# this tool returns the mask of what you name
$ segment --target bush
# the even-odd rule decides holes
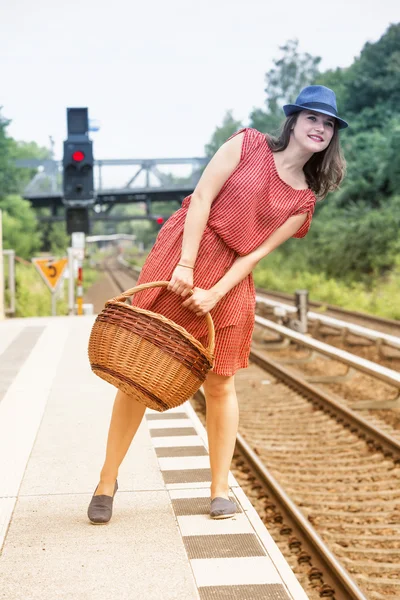
[[[51,293],[37,271],[34,266],[27,265],[16,263],[16,317],[51,316]],[[67,279],[61,283],[61,289],[57,292],[56,311],[57,315],[68,315]],[[84,291],[94,283],[100,275],[99,272],[84,266],[83,276],[84,278]]]
[[[41,243],[41,236],[38,230],[35,214],[29,203],[16,195],[10,195],[0,201],[0,209],[2,210],[3,224],[3,247],[7,249],[14,249],[17,255],[25,258],[29,258],[39,251]]]
[[[400,319],[400,306],[397,300],[400,296],[400,255],[396,257],[396,267],[390,274],[370,280],[367,284],[356,281],[346,282],[330,277],[323,273],[312,272],[304,268],[304,263],[298,268],[298,256],[289,260],[280,253],[276,252],[262,260],[254,271],[254,278],[256,286],[272,290],[293,293],[298,289],[308,289],[310,300],[336,305],[351,310],[366,312],[388,318]]]
[[[20,264],[16,264],[16,317],[51,316],[51,293],[43,281],[33,265],[31,266]],[[56,303],[56,309],[57,315],[68,315],[67,299],[58,299]]]

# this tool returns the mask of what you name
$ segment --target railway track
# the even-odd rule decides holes
[[[122,292],[134,287],[137,277],[133,270],[122,266],[115,258],[107,258],[103,264],[103,268],[110,283],[110,285],[114,295],[117,295]]]
[[[396,336],[400,336],[400,320],[389,319],[356,311],[347,310],[327,303],[309,301],[309,306],[314,310],[328,316],[358,324],[373,329]],[[257,288],[257,293],[261,296],[294,306],[295,302],[293,294],[265,290],[262,288]]]
[[[252,352],[252,364],[248,370],[238,372],[236,379],[241,415],[240,433],[232,471],[250,498],[297,575],[310,598],[392,600],[400,598],[400,582],[397,576],[400,562],[400,441],[328,397],[319,389],[309,384],[268,357],[269,352],[258,349]],[[119,291],[134,286],[132,275],[126,268],[116,268],[115,264],[106,271]],[[204,402],[199,394],[193,401],[197,411],[204,414]]]
[[[344,426],[340,417],[317,409],[308,399],[268,373],[269,387],[263,390],[266,372],[252,365],[244,378],[239,375],[236,379],[240,408],[240,435],[237,442],[237,453],[231,469],[247,494],[311,599],[327,597],[339,600],[361,598],[376,599],[389,598],[393,600],[400,595],[398,573],[400,558],[400,525],[398,509],[400,470],[395,459],[386,457],[373,441],[363,439],[363,434]],[[197,399],[196,410],[204,410],[204,404]]]
[[[297,380],[294,376],[259,354],[252,353],[253,363],[247,371],[236,373],[236,384],[240,408],[240,434],[237,444],[238,453],[232,469],[303,585],[310,598],[329,597],[339,599],[367,598],[376,600],[386,598],[393,600],[400,596],[400,582],[397,576],[400,560],[400,467],[400,443],[389,436],[390,450],[379,431],[362,421],[359,416],[348,413],[321,397],[318,390]],[[197,398],[197,410],[204,410],[204,403]],[[361,591],[351,588],[351,581],[356,582]]]
[[[385,320],[385,331],[379,329],[379,324],[372,316],[370,321],[359,321],[359,325],[349,322],[350,316],[348,312],[345,317],[336,322],[336,319],[325,319],[325,314],[321,317],[321,321],[312,318],[308,320],[308,332],[314,339],[324,341],[337,349],[347,350],[360,357],[374,362],[388,368],[400,371],[400,327],[396,321],[394,326],[391,321]],[[267,296],[258,293],[257,297],[261,300],[257,304],[256,314],[279,323],[281,319],[274,314],[274,306],[263,303],[263,299],[269,300]],[[293,310],[292,306],[285,302],[279,308],[289,307]],[[290,313],[286,317],[286,321],[289,317],[295,313]],[[274,297],[273,304],[278,303]],[[315,311],[310,313],[312,315],[316,315]]]

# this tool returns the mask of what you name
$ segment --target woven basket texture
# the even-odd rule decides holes
[[[104,309],[97,317],[92,329],[89,341],[89,359],[93,372],[141,403],[160,412],[178,406],[190,398],[200,387],[212,366],[213,360],[212,349],[207,349],[184,329],[162,315],[126,304],[119,297],[108,301]]]

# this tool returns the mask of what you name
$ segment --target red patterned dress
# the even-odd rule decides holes
[[[309,229],[317,198],[310,189],[296,190],[284,182],[278,175],[272,152],[267,143],[265,135],[252,128],[244,128],[233,135],[244,132],[240,162],[225,183],[212,203],[208,221],[199,248],[194,271],[194,286],[208,290],[230,269],[236,258],[251,253],[291,216],[308,213],[307,220],[293,237],[304,237]],[[213,372],[231,377],[238,369],[247,367],[255,314],[255,290],[252,275],[249,274],[222,298],[211,311],[216,331],[215,358]],[[185,220],[192,195],[184,200],[181,208],[170,217],[160,231],[156,241],[142,269],[138,284],[158,280],[169,280],[180,258]],[[198,317],[190,310],[182,307],[183,298],[163,288],[155,288],[138,293],[133,299],[133,305],[160,313],[182,326],[205,345],[207,345],[207,330],[204,317]]]

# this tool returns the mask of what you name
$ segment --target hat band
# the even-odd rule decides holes
[[[318,109],[321,110],[329,111],[335,115],[336,116],[338,115],[337,110],[333,107],[330,105],[324,103],[316,102],[306,102],[301,105],[305,108],[315,109],[318,113]]]

